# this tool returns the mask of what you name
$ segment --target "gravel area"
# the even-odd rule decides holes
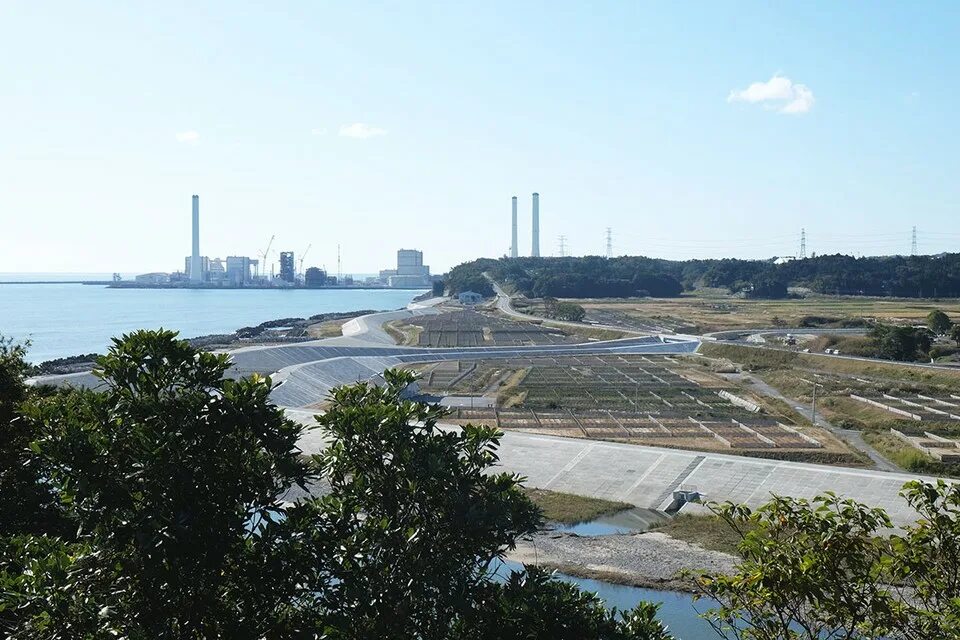
[[[732,573],[737,559],[733,556],[674,539],[666,534],[654,531],[641,533],[597,536],[580,536],[576,534],[546,531],[520,541],[516,549],[507,555],[507,559],[527,564],[533,564],[577,576],[636,586],[666,590],[692,591],[692,579],[679,575],[682,570],[697,572]]]

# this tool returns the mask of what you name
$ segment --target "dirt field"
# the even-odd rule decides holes
[[[803,319],[824,319],[827,325],[840,325],[843,321],[876,320],[895,323],[921,324],[929,312],[940,308],[955,321],[960,321],[960,300],[954,299],[945,300],[810,296],[798,299],[778,300],[748,300],[713,291],[705,291],[670,299],[579,299],[575,301],[587,310],[586,320],[608,324],[617,324],[638,329],[666,329],[679,332],[708,332],[746,328],[799,327]]]
[[[511,346],[572,343],[577,341],[559,329],[531,322],[515,322],[490,313],[484,313],[474,310],[457,310],[429,316],[424,316],[410,321],[389,323],[388,330],[400,344],[428,347],[442,347]]]
[[[494,409],[453,409],[456,420],[544,434],[618,441],[686,449],[717,451],[775,458],[855,464],[859,461],[844,444],[825,431],[803,424],[798,416],[722,378],[705,367],[669,356],[644,356],[639,355],[493,359],[484,361],[450,361],[417,366],[424,392],[435,395],[483,395],[497,398]]]

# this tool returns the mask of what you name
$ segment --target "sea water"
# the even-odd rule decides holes
[[[239,328],[285,317],[307,317],[315,314],[364,310],[392,310],[404,307],[422,291],[375,289],[124,289],[105,286],[57,283],[53,284],[0,284],[0,335],[20,341],[28,339],[32,342],[27,358],[34,363],[56,358],[89,353],[103,353],[109,345],[111,338],[133,330],[164,328],[178,331],[185,338],[221,333],[230,333]]]

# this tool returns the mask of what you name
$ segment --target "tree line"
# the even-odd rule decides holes
[[[728,259],[675,261],[635,256],[625,256],[608,259],[597,256],[550,258],[518,258],[482,259],[462,264],[451,270],[445,283],[452,293],[473,290],[490,296],[493,292],[481,276],[486,271],[497,280],[530,297],[631,297],[635,296],[672,297],[701,286],[726,288],[733,292],[743,292],[747,297],[778,298],[788,296],[787,287],[805,287],[822,294],[909,297],[960,297],[960,255],[855,257],[837,254],[789,261]]]

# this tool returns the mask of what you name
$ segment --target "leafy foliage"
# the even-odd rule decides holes
[[[598,256],[547,258],[484,259],[460,265],[451,270],[451,287],[454,293],[471,289],[459,288],[458,281],[478,276],[484,271],[490,272],[498,282],[507,283],[527,296],[582,297],[626,297],[640,295],[670,297],[697,286],[723,287],[736,291],[747,289],[767,292],[762,297],[781,297],[785,295],[780,286],[802,286],[824,294],[911,297],[960,297],[960,253],[931,256],[887,256],[858,258],[842,255],[826,255],[774,264],[773,260],[742,260],[732,259],[675,261],[629,256],[607,259]]]
[[[545,310],[545,315],[548,317],[562,320],[579,322],[585,317],[586,313],[585,309],[581,306],[575,303],[557,301],[556,298],[547,297],[543,299]]]
[[[700,596],[713,599],[720,605],[704,614],[721,636],[746,640],[883,638],[911,640],[960,637],[960,487],[939,481],[935,484],[914,481],[905,485],[901,494],[920,515],[918,522],[887,538],[882,535],[893,526],[885,512],[828,493],[808,501],[779,497],[755,511],[728,503],[715,507],[715,512],[740,536],[739,553],[742,559],[734,575],[701,575],[698,580]]]
[[[527,640],[534,637],[555,640],[580,640],[584,638],[600,638],[607,640],[645,639],[650,640],[669,640],[671,636],[656,618],[657,605],[642,603],[632,611],[622,612],[606,609],[596,595],[583,592],[572,584],[554,580],[542,570],[531,567],[524,573],[514,572],[503,583],[489,582],[483,585],[483,596],[478,599],[479,605],[473,609],[457,624],[456,637],[462,640]]]
[[[65,519],[56,499],[49,487],[42,482],[42,469],[29,447],[37,435],[34,425],[19,415],[19,406],[29,398],[38,395],[39,390],[28,388],[24,381],[30,366],[25,359],[27,346],[0,337],[0,520],[3,524],[2,533],[50,533],[69,536],[72,527]]]
[[[949,317],[942,311],[938,309],[930,312],[927,316],[926,321],[927,327],[934,335],[945,335],[952,328],[953,324]]]
[[[28,600],[21,603],[25,612],[37,612],[19,624],[22,637],[66,638],[80,628],[94,634],[132,628],[149,637],[256,637],[267,602],[262,601],[239,613],[231,596],[248,579],[270,584],[269,567],[257,567],[259,550],[248,522],[280,512],[279,493],[291,485],[304,485],[312,476],[294,446],[302,428],[269,403],[270,380],[258,377],[237,381],[222,378],[229,365],[227,356],[197,351],[168,331],[136,332],[117,340],[95,370],[106,386],[102,391],[81,390],[35,403],[25,411],[40,433],[32,447],[42,462],[48,484],[53,487],[79,528],[79,544],[58,549],[69,587],[50,590],[61,595],[59,600]],[[58,614],[51,617],[49,606],[58,605]],[[47,562],[42,556],[31,556],[31,562]]]
[[[928,329],[905,326],[878,324],[871,330],[870,335],[875,345],[877,356],[882,358],[903,361],[912,361],[926,358],[934,340]]]

